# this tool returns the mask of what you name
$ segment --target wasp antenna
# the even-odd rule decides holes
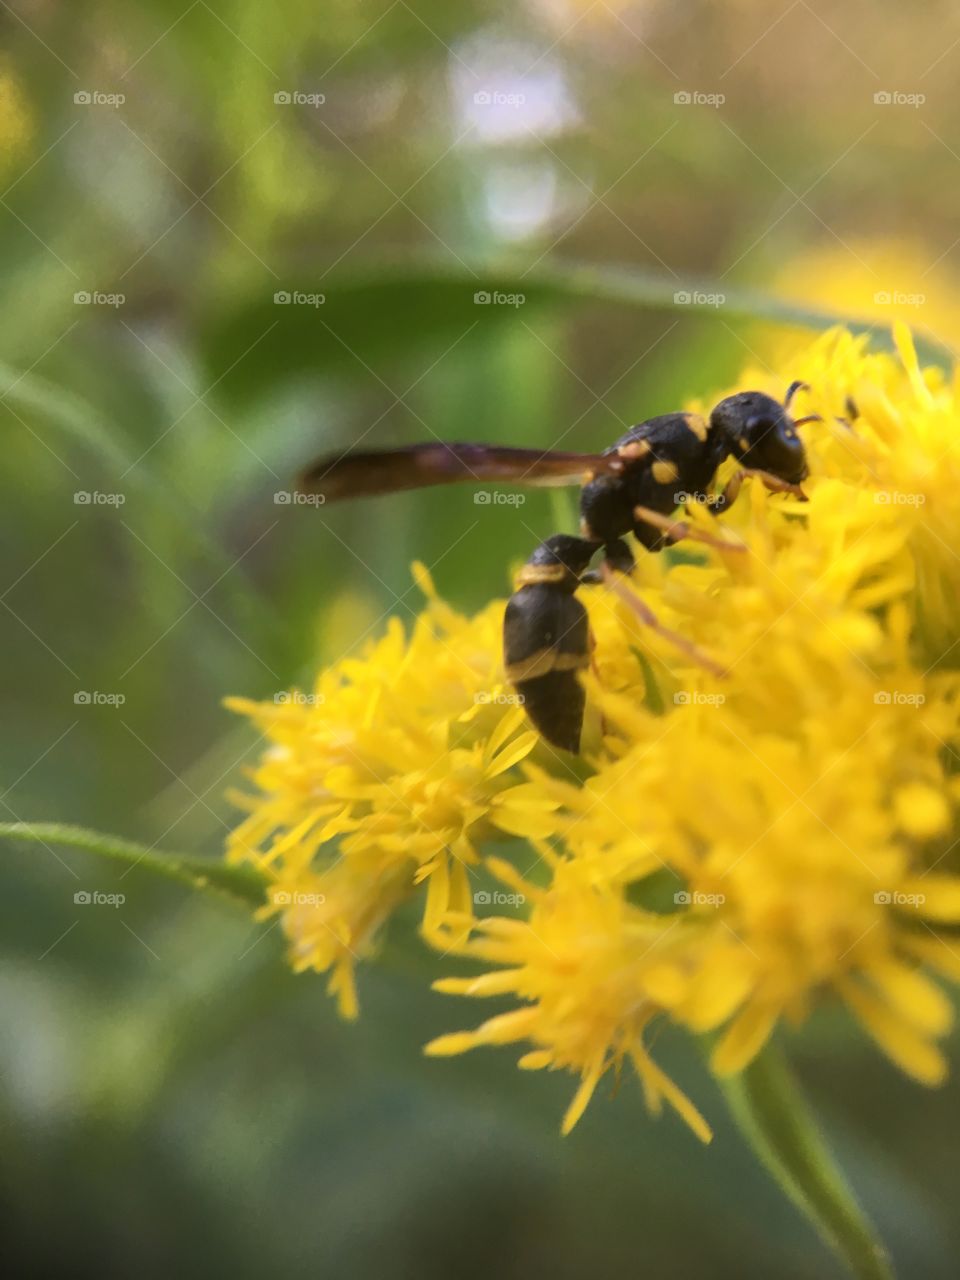
[[[813,414],[794,420],[794,426],[797,427],[805,425],[811,422],[822,422],[823,420],[822,416],[817,414]]]
[[[784,402],[784,407],[788,408],[796,393],[801,390],[810,391],[810,385],[801,380],[794,380],[787,389]]]

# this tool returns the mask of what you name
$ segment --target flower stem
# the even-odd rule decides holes
[[[769,1046],[741,1073],[720,1081],[733,1118],[747,1142],[786,1195],[805,1214],[825,1242],[844,1260],[852,1275],[865,1280],[892,1280],[894,1274],[888,1255],[824,1143],[795,1079],[779,1053]]]
[[[52,845],[75,847],[125,866],[130,870],[134,867],[186,885],[194,889],[224,894],[248,906],[263,906],[268,885],[266,878],[252,867],[229,865],[215,858],[208,859],[163,852],[122,838],[71,825],[52,823],[16,823],[0,823],[0,838],[36,843],[48,848]]]

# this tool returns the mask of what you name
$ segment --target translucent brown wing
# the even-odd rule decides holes
[[[321,458],[307,468],[298,482],[299,491],[321,494],[327,502],[452,483],[496,481],[521,485],[561,485],[583,483],[585,473],[615,474],[623,469],[623,461],[615,455],[589,454],[474,444],[435,442],[382,451],[357,451]]]

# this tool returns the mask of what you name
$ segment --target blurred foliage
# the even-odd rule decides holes
[[[634,422],[724,385],[787,330],[745,319],[750,307],[663,308],[690,279],[738,297],[780,290],[807,310],[845,310],[883,322],[871,293],[894,289],[946,299],[916,321],[954,342],[947,277],[955,251],[957,13],[951,5],[799,3],[773,14],[765,5],[564,0],[498,5],[227,0],[12,0],[0,10],[0,262],[7,301],[0,318],[6,714],[1,819],[80,822],[190,854],[216,855],[233,815],[223,793],[258,747],[219,707],[225,693],[270,696],[418,604],[407,566],[422,557],[452,601],[469,608],[508,588],[509,570],[558,519],[550,496],[531,492],[522,507],[476,507],[470,489],[411,494],[329,511],[275,503],[301,464],[324,449],[441,437],[597,448]],[[451,1024],[444,998],[429,993],[414,924],[387,939],[381,965],[363,974],[361,1024],[339,1026],[317,980],[286,973],[277,934],[135,871],[108,873],[77,849],[4,843],[1,1194],[23,1275],[70,1270],[372,1276],[600,1275],[830,1277],[834,1266],[738,1143],[706,1074],[662,1048],[666,1068],[700,1097],[718,1136],[704,1151],[672,1120],[650,1123],[632,1085],[562,1143],[556,1130],[570,1081],[520,1078],[504,1056],[425,1063],[418,1046]],[[960,1233],[950,1194],[960,1169],[950,1125],[960,1113],[958,1086],[923,1094],[827,1017],[790,1049],[841,1158],[907,1276],[952,1277]],[[527,287],[529,306],[474,305],[472,293],[498,285],[476,263],[509,258],[515,282],[578,260],[656,281],[657,306],[627,308],[586,290]],[[926,96],[921,107],[875,105],[874,93],[898,89]],[[123,908],[74,904],[76,891],[125,894]],[[323,305],[275,304],[275,293],[324,294]],[[674,102],[685,91],[726,96],[721,107]],[[81,294],[124,295],[123,305],[74,301]],[[324,95],[323,104],[275,101],[275,95]]]

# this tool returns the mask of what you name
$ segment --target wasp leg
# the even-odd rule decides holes
[[[670,518],[649,508],[638,506],[633,509],[634,518],[660,531],[664,535],[668,546],[687,538],[706,544],[720,550],[742,552],[747,550],[744,543],[714,536],[693,525],[687,520]]]
[[[807,497],[800,485],[787,482],[768,472],[747,468],[740,468],[730,479],[721,494],[715,496],[707,505],[712,514],[718,515],[731,506],[738,496],[745,478],[758,478],[770,492],[781,492],[793,494],[801,501],[806,502]]]
[[[727,670],[687,637],[664,626],[645,602],[620,579],[603,566],[603,570],[606,583],[620,599],[624,601],[634,613],[641,623],[668,641],[692,660],[718,677],[724,677],[728,674]]]
[[[615,571],[629,576],[635,568],[635,558],[631,549],[624,539],[618,538],[604,544],[604,564]],[[580,580],[582,584],[591,585],[597,585],[604,580],[600,568],[588,570],[582,574]]]

